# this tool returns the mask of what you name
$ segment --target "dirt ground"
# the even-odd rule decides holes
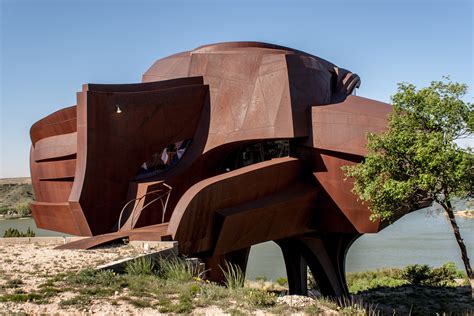
[[[28,293],[39,289],[39,286],[58,273],[70,271],[77,271],[89,267],[93,267],[138,253],[136,249],[130,246],[113,247],[94,250],[54,250],[55,245],[42,245],[32,244],[0,245],[0,286],[11,280],[22,280],[21,289]],[[60,301],[70,298],[75,294],[68,292],[55,296],[50,304],[37,304],[28,302],[22,303],[0,302],[0,313],[5,312],[35,314],[45,313],[52,314],[74,314],[89,313],[112,314],[156,314],[156,310],[139,309],[129,304],[121,304],[113,306],[102,301],[93,303],[87,310],[64,309],[59,306]],[[0,294],[10,292],[5,289],[0,289]]]

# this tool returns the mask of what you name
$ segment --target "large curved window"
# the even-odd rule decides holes
[[[264,141],[252,144],[243,145],[227,157],[223,165],[224,170],[227,171],[233,170],[257,163],[277,158],[289,156],[289,140],[283,139],[285,140],[272,140]]]
[[[143,162],[139,169],[135,178],[135,180],[143,179],[154,176],[171,168],[177,164],[181,160],[189,146],[192,140],[188,139],[186,140],[177,142],[169,145],[157,152],[153,153],[147,161]]]

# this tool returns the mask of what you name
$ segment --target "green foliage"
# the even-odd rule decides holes
[[[461,100],[468,90],[466,85],[445,80],[432,82],[429,87],[417,90],[414,85],[405,83],[399,84],[397,93],[392,97],[393,111],[390,118],[387,132],[381,135],[368,134],[368,153],[363,163],[355,166],[344,167],[345,175],[355,179],[353,192],[364,202],[369,202],[373,220],[377,219],[388,220],[398,217],[402,213],[416,208],[425,201],[430,200],[436,201],[445,208],[446,204],[453,195],[462,198],[471,197],[474,191],[474,155],[471,148],[463,149],[454,142],[461,138],[473,135],[474,119],[473,104]]]
[[[192,289],[194,284],[189,282],[185,283],[179,282],[180,286],[175,286],[178,284],[170,284],[173,288],[173,295],[178,296],[178,300],[173,302],[172,300],[167,297],[162,297],[159,302],[160,307],[159,311],[163,313],[180,313],[178,314],[186,313],[190,313],[193,308],[193,299],[197,293],[197,291]]]
[[[204,306],[212,304],[214,304],[217,302],[224,302],[226,298],[228,298],[230,294],[227,288],[218,285],[214,283],[208,283],[206,284],[200,288],[200,299],[199,301],[200,305]]]
[[[335,299],[326,297],[319,297],[317,301],[319,305],[327,307],[331,309],[336,310],[339,308],[339,304]]]
[[[112,295],[116,291],[120,290],[127,285],[127,283],[124,277],[116,274],[111,270],[96,270],[89,268],[79,272],[79,273],[68,276],[65,280],[65,284],[70,287],[75,288],[77,292],[86,296],[93,296],[102,297]]]
[[[427,265],[414,265],[408,266],[403,270],[402,278],[408,282],[413,285],[422,285],[439,287],[454,286],[456,285],[455,280],[457,278],[463,278],[464,276],[463,272],[457,269],[453,262],[447,262],[443,266],[433,269]]]
[[[193,279],[193,277],[198,277],[197,267],[191,262],[181,258],[177,257],[171,257],[164,259],[160,260],[159,267],[159,275],[163,278],[168,280],[185,281],[189,281]]]
[[[457,269],[455,263],[449,262],[440,267],[432,268],[427,265],[412,265],[408,266],[403,269],[395,268],[372,271],[352,273],[347,273],[346,278],[350,293],[355,294],[374,289],[381,288],[393,288],[411,284],[412,285],[418,285],[434,287],[456,286],[455,279],[465,277],[463,271]]]
[[[254,279],[258,282],[264,282],[268,281],[268,278],[265,276],[258,276]]]
[[[31,301],[35,302],[43,300],[43,296],[37,293],[15,293],[13,294],[6,294],[2,296],[0,296],[0,302],[27,302]]]
[[[456,286],[455,279],[457,278],[461,279],[466,277],[463,271],[457,269],[455,263],[451,262],[447,262],[443,266],[436,268],[432,269],[431,274],[431,285],[444,287],[445,286]]]
[[[379,269],[381,270],[353,273],[347,273],[346,278],[350,293],[356,294],[371,289],[383,287],[396,287],[409,283],[402,278],[403,269]]]
[[[30,212],[28,205],[34,201],[34,197],[33,190],[31,183],[26,183],[29,181],[19,180],[21,181],[13,180],[11,181],[3,181],[0,184],[0,215],[23,216],[28,216]],[[21,214],[18,213],[19,210]]]
[[[275,305],[276,303],[276,297],[274,293],[271,293],[263,290],[257,289],[249,289],[246,294],[247,294],[246,297],[247,301],[251,306],[256,307],[270,307]]]
[[[224,270],[221,266],[221,269],[224,275],[225,281],[226,286],[230,289],[234,289],[241,288],[244,286],[245,280],[245,275],[241,268],[237,265],[226,261],[225,264],[225,268]]]
[[[356,297],[352,296],[350,297],[342,297],[338,299],[338,303],[339,307],[335,309],[339,310],[340,315],[373,316],[380,315],[380,311],[372,304],[365,303],[361,297]]]
[[[9,209],[9,207],[2,205],[0,207],[0,215],[4,215],[8,213]]]
[[[3,286],[5,288],[18,288],[22,285],[24,284],[22,280],[18,279],[14,279],[6,282]]]
[[[149,300],[140,299],[124,298],[124,299],[128,301],[134,306],[140,308],[151,307],[152,305]]]
[[[22,202],[24,203],[20,203],[15,206],[15,211],[17,215],[23,217],[30,216],[31,216],[31,211],[28,202]]]
[[[149,257],[144,256],[137,258],[127,263],[125,270],[127,274],[132,275],[150,275],[154,274],[155,264],[154,266],[153,260]]]
[[[156,276],[147,274],[142,274],[136,275],[128,274],[124,276],[124,282],[130,291],[130,294],[136,296],[140,297],[152,291],[160,286],[164,286],[164,283],[158,281],[160,281]]]
[[[13,228],[8,228],[4,233],[4,238],[23,237],[35,237],[36,234],[35,233],[29,226],[26,232],[21,232],[17,229]]]
[[[404,279],[411,284],[416,285],[425,285],[429,283],[430,276],[431,270],[429,266],[427,265],[422,265],[414,264],[416,265],[407,266],[404,271],[402,277]]]
[[[67,307],[71,306],[80,307],[85,307],[90,306],[92,299],[90,296],[81,294],[71,298],[60,301],[59,304],[60,307]]]
[[[288,279],[283,277],[280,277],[276,279],[276,283],[280,285],[281,286],[287,286],[288,284]]]

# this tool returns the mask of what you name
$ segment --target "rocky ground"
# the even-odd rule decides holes
[[[317,291],[312,291],[313,298],[286,295],[286,285],[265,281],[247,282],[244,288],[233,290],[192,276],[180,275],[165,277],[152,273],[145,275],[134,273],[117,274],[110,271],[97,272],[92,268],[123,258],[138,255],[143,251],[128,245],[112,246],[91,250],[54,250],[55,245],[30,243],[12,244],[0,243],[0,314],[45,314],[156,315],[189,313],[204,315],[240,315],[244,314],[263,315],[279,314],[288,315],[379,315],[386,314],[401,315],[410,314],[425,315],[451,313],[466,315],[474,315],[474,301],[471,296],[471,288],[462,282],[456,286],[440,287],[411,285],[393,278],[394,274],[401,274],[400,269],[393,269],[388,272],[369,272],[347,278],[353,289],[359,281],[359,290],[353,290],[357,295],[338,304],[334,301],[319,297]],[[367,281],[376,281],[373,286],[366,286]]]
[[[158,304],[153,305],[149,303],[153,298],[138,297],[133,286],[118,289],[103,297],[78,295],[77,290],[61,284],[62,280],[79,273],[89,267],[93,267],[122,258],[140,254],[139,250],[127,245],[90,250],[54,250],[55,245],[22,244],[8,245],[0,243],[0,314],[6,313],[21,314],[81,314],[120,315],[126,314],[141,315],[163,315],[168,313],[161,313]],[[274,299],[272,310],[257,307],[251,312],[258,315],[271,314],[284,314],[303,315],[305,308],[309,307],[307,311],[316,311],[320,314],[329,315],[339,314],[329,307],[323,305],[316,307],[315,300],[306,297],[290,296],[282,296],[278,298],[272,294],[269,298]],[[191,309],[192,314],[207,315],[219,315],[242,314],[241,310],[228,307],[225,302],[211,301],[205,304],[197,304]],[[273,290],[275,285],[264,283],[252,283],[252,288],[264,287],[268,290]],[[241,306],[238,295],[234,300],[226,295],[230,305]],[[222,287],[209,286],[205,282],[202,287],[216,288],[218,294],[228,290]],[[181,300],[180,294],[170,294],[171,299]],[[91,291],[96,291],[94,278],[89,286]],[[87,286],[80,289],[83,293],[87,290]],[[331,306],[335,306],[333,302],[326,302]],[[103,282],[97,277],[97,283]],[[257,298],[256,304],[261,304]]]
[[[115,247],[92,250],[54,250],[55,245],[41,245],[30,243],[32,244],[0,245],[0,294],[20,292],[30,293],[37,290],[51,278],[66,272],[75,272],[88,267],[92,267],[136,254],[137,250],[130,246]],[[81,312],[85,310],[65,309],[59,307],[60,302],[72,297],[74,293],[64,292],[53,299],[51,303],[45,304],[38,304],[30,302],[0,302],[0,312],[26,313],[30,314],[47,313]],[[103,301],[98,304],[92,304],[85,312],[107,312],[114,311],[118,313],[127,312],[133,312],[134,308],[125,306],[107,306]],[[15,281],[21,280],[21,285],[14,286]]]

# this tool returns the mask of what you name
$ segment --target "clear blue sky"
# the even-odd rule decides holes
[[[139,82],[146,69],[157,59],[207,43],[244,40],[269,42],[299,49],[321,57],[359,74],[363,81],[358,95],[385,101],[395,92],[397,82],[406,81],[422,86],[449,74],[453,80],[466,83],[473,88],[473,6],[471,0],[419,1],[382,0],[372,1],[182,1],[83,1],[1,0],[1,144],[0,177],[29,176],[29,128],[36,121],[46,115],[63,107],[75,104],[75,92],[81,89],[82,83],[122,83]],[[469,97],[471,103],[473,94],[471,90]]]

